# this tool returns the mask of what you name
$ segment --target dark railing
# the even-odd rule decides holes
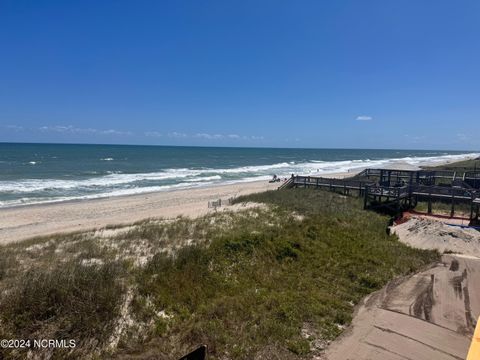
[[[289,188],[293,186],[294,182],[294,178],[290,177],[292,178],[290,178],[281,184],[278,188],[279,189]]]
[[[300,176],[296,176],[294,179],[294,185],[299,186],[306,186],[327,187],[336,188],[359,189],[364,189],[366,185],[373,184],[373,181],[354,180],[348,179],[326,178],[320,177]]]
[[[409,186],[395,187],[390,187],[384,186],[374,185],[372,186],[368,186],[366,191],[370,195],[387,197],[399,199],[400,198],[404,198],[408,196],[409,196]]]
[[[405,184],[401,186],[391,186],[375,183],[371,180],[345,179],[330,178],[307,176],[295,176],[282,185],[280,188],[287,187],[317,187],[333,189],[353,189],[362,192],[367,189],[368,194],[378,196],[393,198],[402,198],[409,197],[413,195],[434,197],[441,198],[450,198],[452,197],[465,200],[480,197],[480,190],[466,187],[460,187],[440,186],[420,184],[415,183],[411,184]]]
[[[413,195],[427,196],[442,197],[446,198],[451,197],[467,199],[478,197],[480,193],[478,190],[472,189],[454,187],[440,186],[430,186],[414,184],[411,187],[411,191]]]

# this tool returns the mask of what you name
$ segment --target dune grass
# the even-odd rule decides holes
[[[475,158],[477,159],[472,159],[461,161],[435,166],[425,167],[425,169],[440,170],[457,171],[457,176],[463,176],[464,171],[471,171],[475,170],[480,171],[480,158]]]
[[[414,271],[438,258],[438,253],[415,250],[402,244],[393,236],[386,235],[387,217],[362,211],[359,200],[321,191],[298,189],[268,192],[240,198],[236,202],[252,201],[271,204],[270,212],[280,222],[277,226],[262,219],[262,213],[251,223],[239,223],[228,231],[218,233],[211,241],[209,247],[199,246],[182,248],[174,258],[158,253],[138,275],[139,293],[138,299],[150,299],[149,308],[164,309],[165,316],[157,320],[151,342],[145,345],[160,349],[172,349],[172,357],[192,346],[203,343],[208,344],[213,358],[222,358],[226,354],[235,359],[250,359],[274,343],[280,358],[299,358],[312,352],[320,352],[327,342],[336,337],[351,320],[354,305],[365,295],[380,288],[396,276]],[[152,316],[146,309],[144,317]]]
[[[431,205],[432,210],[432,214],[446,216],[450,216],[451,210],[451,204],[447,201],[442,202],[440,201],[433,201]],[[461,203],[457,203],[455,206],[455,216],[459,216],[468,217],[470,216],[470,204]],[[428,201],[419,201],[415,207],[415,211],[427,213],[428,209]]]
[[[112,227],[104,232],[55,236],[3,247],[0,252],[0,323],[3,337],[32,337],[75,338],[79,346],[71,353],[55,351],[54,356],[94,357],[175,359],[200,344],[208,344],[210,359],[250,359],[263,355],[268,358],[301,359],[318,353],[350,323],[354,306],[366,295],[380,288],[396,276],[413,272],[439,258],[436,252],[411,249],[386,233],[387,217],[363,210],[358,199],[322,191],[296,189],[262,193],[239,198],[237,202],[259,202],[269,206],[236,212],[221,212],[192,220],[183,218],[172,221],[145,220],[125,229]],[[3,352],[6,358],[21,358],[26,352]],[[114,333],[120,333],[118,342],[111,340]]]

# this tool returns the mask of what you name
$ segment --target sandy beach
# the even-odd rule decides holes
[[[108,225],[129,224],[143,219],[155,217],[172,218],[179,216],[197,217],[216,210],[207,206],[208,202],[220,199],[225,200],[229,198],[278,188],[279,183],[269,183],[265,181],[259,181],[209,187],[117,197],[78,201],[22,206],[0,209],[0,244],[5,244],[30,238],[58,233],[80,231],[104,227]],[[231,206],[222,206],[215,211],[236,208]]]

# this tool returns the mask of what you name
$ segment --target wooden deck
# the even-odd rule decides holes
[[[385,169],[366,169],[354,177],[344,179],[328,178],[313,176],[293,176],[278,188],[319,188],[342,192],[346,195],[353,193],[364,198],[364,208],[386,207],[399,212],[406,207],[414,207],[418,201],[428,201],[428,211],[431,212],[432,200],[451,203],[451,217],[455,211],[455,204],[470,204],[470,220],[478,219],[479,215],[480,193],[480,172],[465,173],[461,178],[457,178],[455,172],[441,171],[412,171]],[[450,180],[449,184],[442,183],[445,179]]]

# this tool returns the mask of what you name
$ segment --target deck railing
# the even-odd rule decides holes
[[[473,189],[443,186],[430,186],[415,184],[411,185],[411,191],[413,195],[442,197],[445,198],[449,198],[453,197],[458,198],[469,199],[474,198],[480,196],[480,191]]]
[[[375,185],[371,185],[373,186],[367,186],[366,190],[369,195],[378,196],[388,197],[394,199],[402,199],[408,196],[409,196],[409,186],[395,187],[391,187]]]
[[[347,179],[327,178],[321,177],[299,176],[295,176],[293,184],[296,186],[305,186],[328,187],[335,188],[358,189],[364,189],[366,185],[374,184],[372,181],[368,181]]]
[[[466,200],[480,197],[480,190],[472,188],[428,185],[418,184],[405,184],[402,186],[389,186],[383,185],[369,181],[353,179],[342,179],[307,176],[295,176],[280,186],[280,188],[289,187],[313,187],[334,189],[357,190],[362,193],[365,189],[370,195],[379,196],[383,196],[391,198],[402,198],[409,197],[413,195],[434,197],[439,198],[450,198],[452,197]]]

